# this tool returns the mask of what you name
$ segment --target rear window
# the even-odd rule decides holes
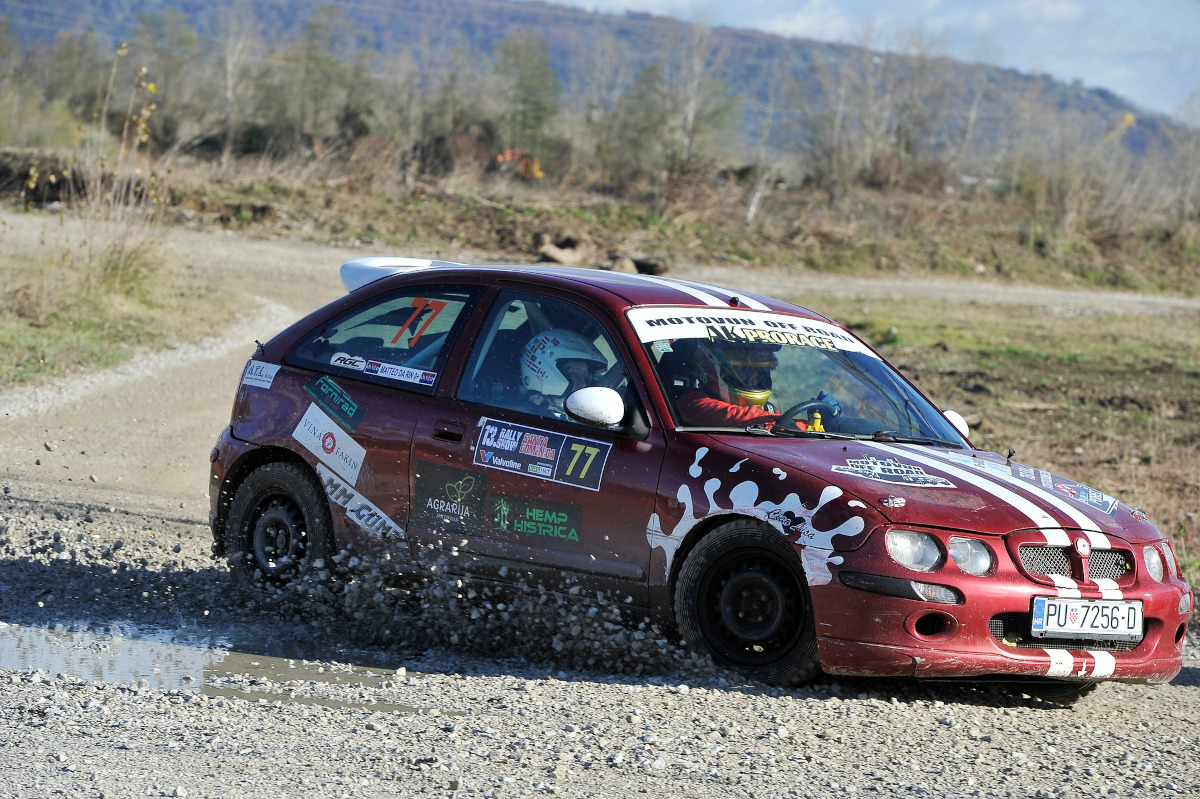
[[[434,287],[420,287],[374,298],[337,317],[301,339],[287,355],[288,363],[310,369],[427,393],[432,392],[457,332],[479,292],[475,290]]]

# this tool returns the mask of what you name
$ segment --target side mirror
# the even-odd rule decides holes
[[[969,428],[963,416],[955,410],[946,410],[942,413],[947,419],[963,437],[969,439]]]
[[[568,415],[575,420],[597,427],[609,427],[619,424],[625,416],[625,406],[620,394],[611,388],[601,387],[587,387],[574,392],[567,397],[564,406]]]

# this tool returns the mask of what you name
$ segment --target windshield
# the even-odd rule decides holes
[[[875,437],[881,440],[909,440],[960,447],[966,443],[945,417],[860,340],[832,324],[783,314],[725,310],[706,315],[694,308],[636,308],[627,312],[671,404],[676,424],[682,427],[745,430],[779,435]]]

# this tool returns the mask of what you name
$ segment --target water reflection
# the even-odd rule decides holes
[[[246,695],[253,692],[221,686],[232,678],[278,682],[299,681],[376,686],[392,676],[395,667],[377,664],[383,668],[303,660],[306,647],[295,635],[276,639],[246,630],[245,640],[237,633],[219,636],[188,631],[143,630],[130,625],[110,625],[105,634],[86,629],[71,630],[59,625],[52,629],[0,622],[0,668],[22,671],[40,670],[53,674],[61,673],[93,682],[134,683],[161,690],[193,690],[215,695]],[[238,651],[238,643],[253,643],[252,652]],[[392,710],[411,710],[407,708],[387,707]]]
[[[196,687],[207,671],[218,666],[225,658],[229,651],[196,642],[191,645],[138,638],[127,634],[128,630],[117,627],[110,628],[108,636],[85,631],[71,631],[63,628],[49,629],[0,623],[0,667],[16,670],[44,670],[53,674],[63,673],[90,681],[126,683],[144,680],[152,687],[164,690]]]

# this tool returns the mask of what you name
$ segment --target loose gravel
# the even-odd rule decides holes
[[[66,638],[86,635],[96,660],[124,637],[157,633],[220,654],[222,640],[233,640],[242,654],[229,670],[218,660],[158,657],[152,669],[175,670],[174,682],[138,677],[123,682],[87,680],[54,664],[0,668],[0,797],[100,796],[281,797],[632,795],[755,797],[889,796],[1122,797],[1199,795],[1200,652],[1193,637],[1182,676],[1168,686],[1106,685],[1072,709],[988,689],[900,680],[824,679],[801,689],[773,689],[707,666],[595,599],[529,595],[501,605],[459,581],[443,581],[389,603],[368,580],[341,586],[323,598],[267,603],[231,597],[228,570],[207,553],[207,527],[197,518],[95,505],[21,481],[9,481],[0,504],[0,643],[32,628]],[[302,642],[304,653],[259,669],[281,642]]]
[[[0,395],[0,720],[0,797],[379,797],[383,796],[758,797],[897,796],[1078,798],[1200,796],[1200,642],[1190,633],[1182,675],[1166,686],[1107,684],[1071,709],[981,686],[899,680],[824,678],[797,690],[766,687],[703,663],[610,597],[525,594],[498,597],[471,583],[446,578],[408,592],[378,583],[371,575],[266,603],[235,594],[225,565],[209,555],[204,455],[221,425],[252,338],[268,336],[284,316],[295,318],[337,287],[289,282],[288,310],[270,304],[236,334],[241,347],[219,342],[125,367],[125,376],[88,376],[62,385],[71,396],[31,388],[18,405]],[[234,241],[212,259],[233,264],[226,279],[261,296],[269,244]],[[340,253],[313,256],[328,262],[331,282]],[[292,263],[313,255],[292,247]]]

